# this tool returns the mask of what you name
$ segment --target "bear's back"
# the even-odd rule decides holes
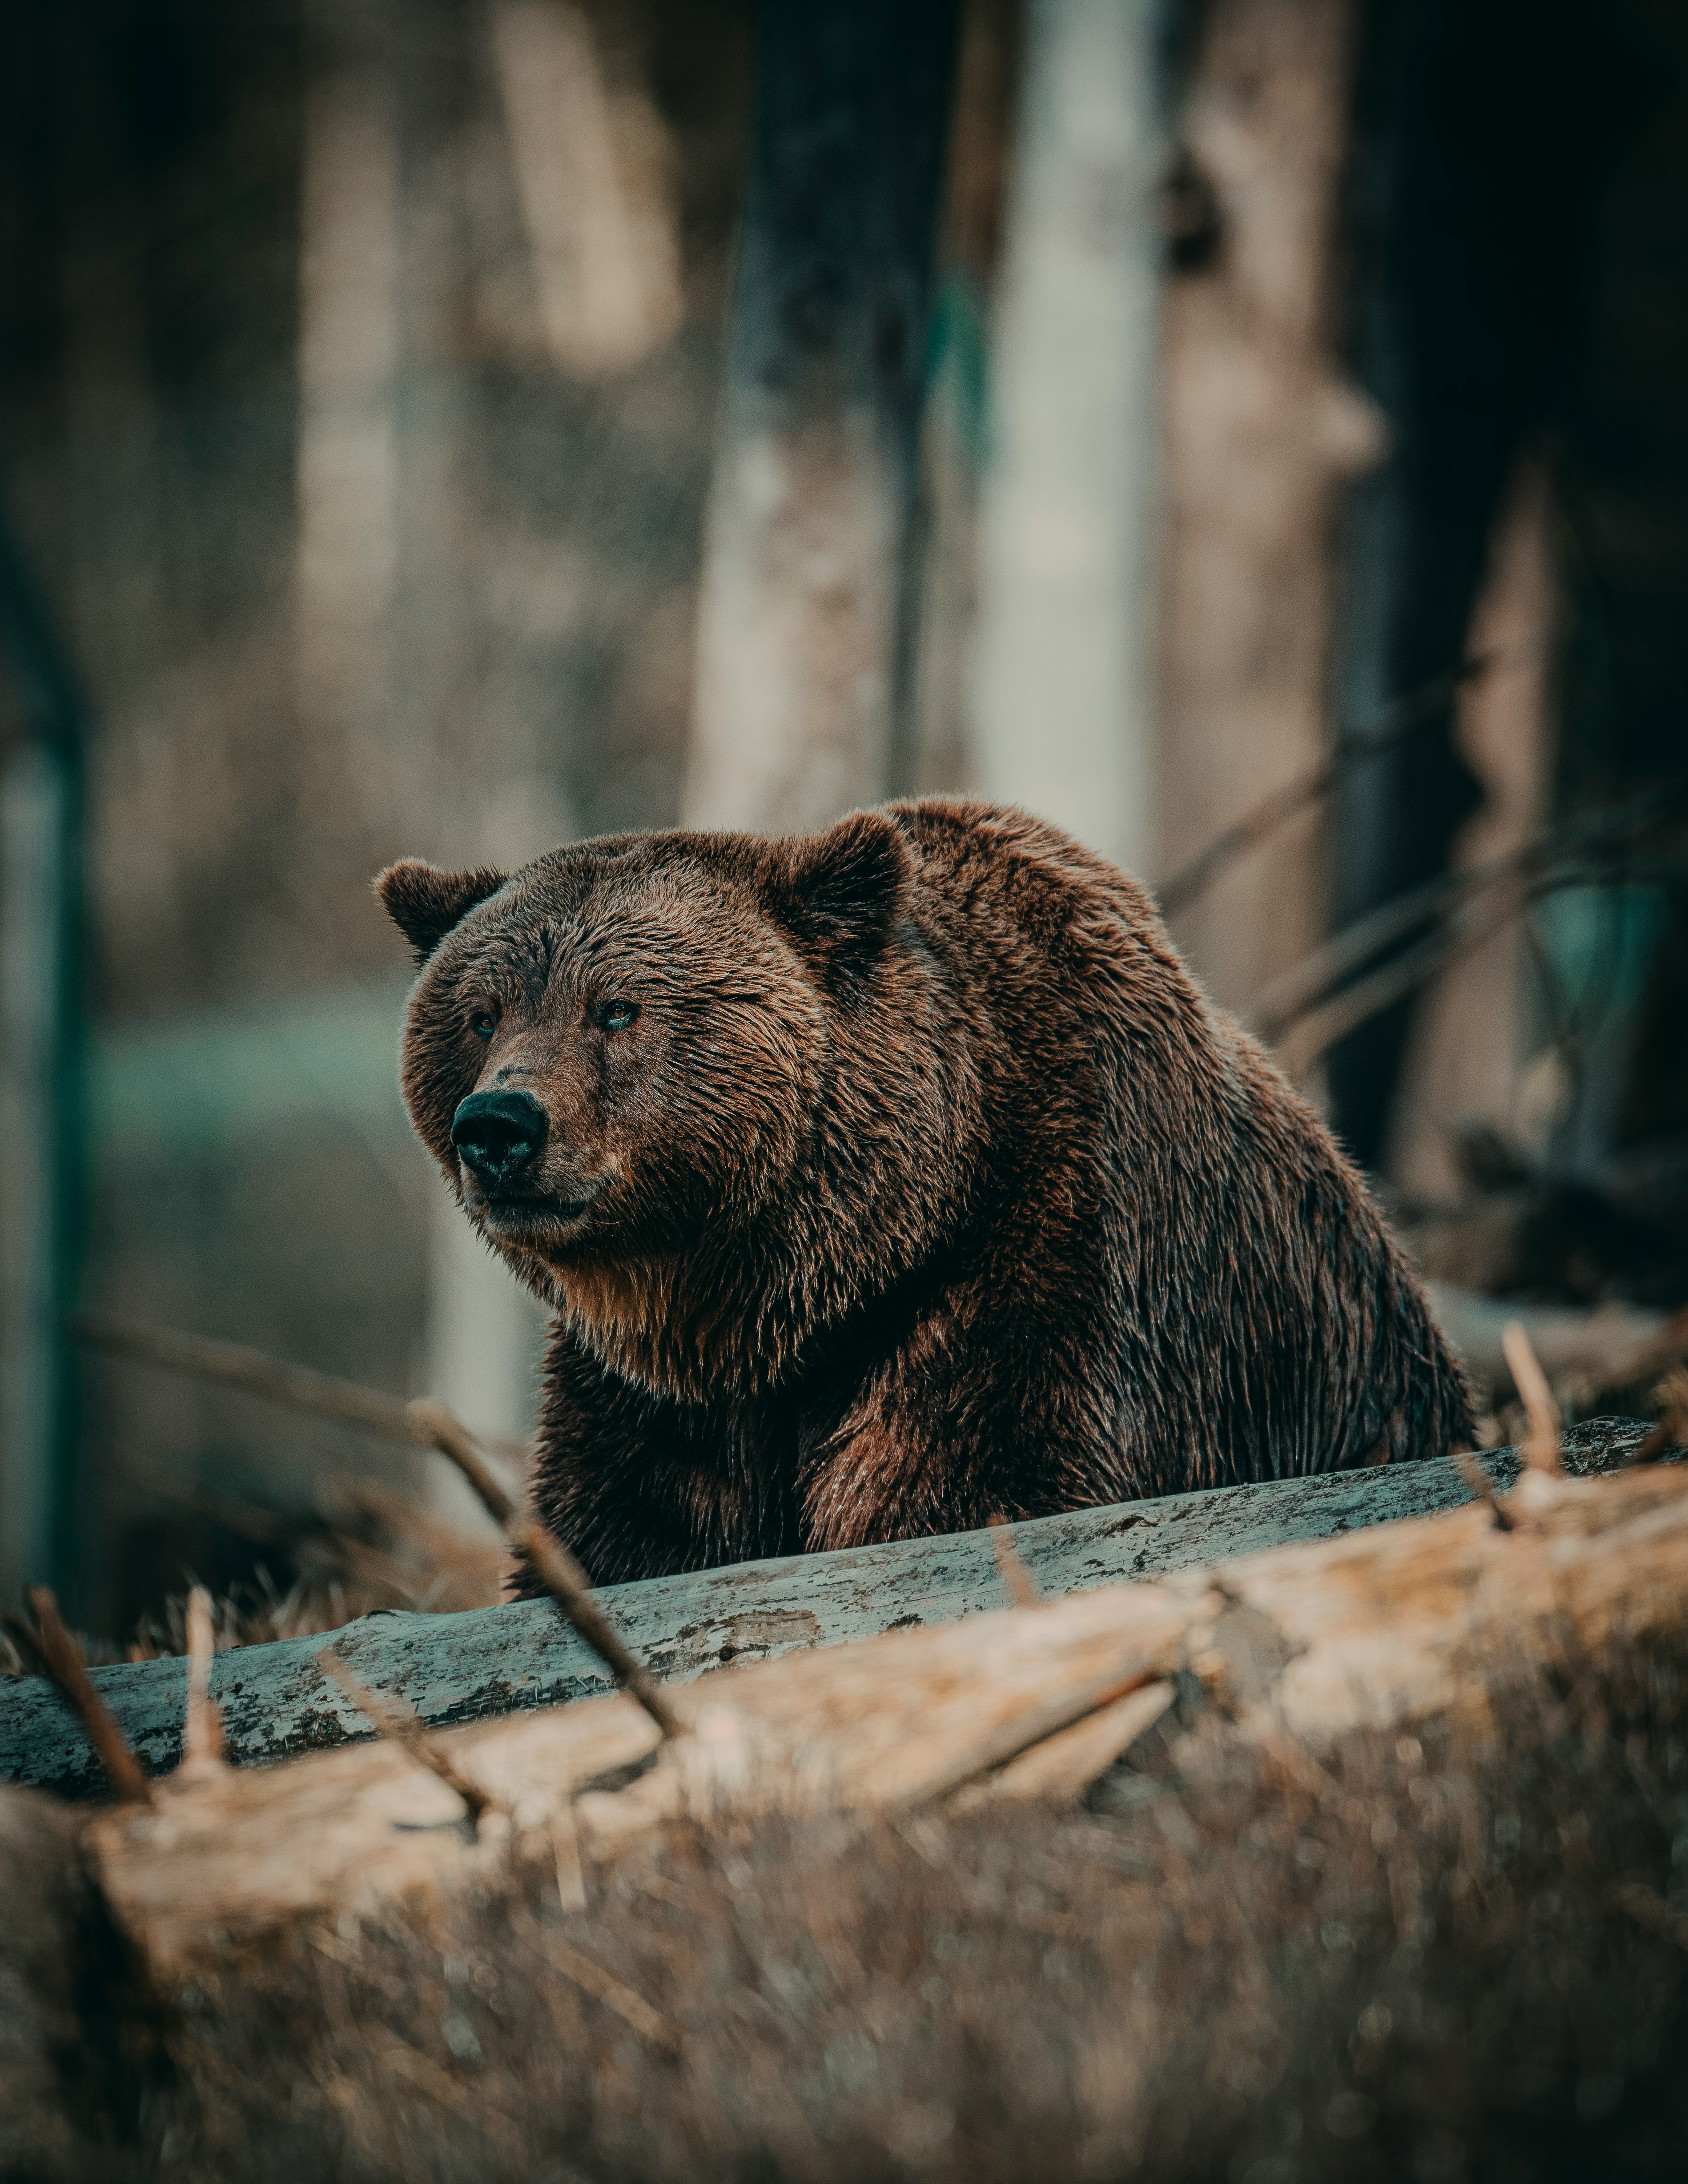
[[[1053,827],[1019,811],[955,798],[894,807],[921,865],[924,899],[973,984],[982,1036],[1013,1051],[985,1072],[1011,1089],[994,1120],[1000,1136],[1021,1139],[1010,1166],[1017,1182],[1045,1189],[1086,1234],[1084,1247],[1117,1314],[1120,1430],[1145,1452],[1138,1491],[1276,1476],[1445,1449],[1469,1424],[1467,1390],[1373,1199],[1318,1114],[1254,1039],[1206,995],[1173,944],[1145,888]]]

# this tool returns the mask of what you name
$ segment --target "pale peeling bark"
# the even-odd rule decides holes
[[[899,595],[903,510],[900,481],[870,407],[857,404],[792,425],[776,404],[740,387],[731,393],[712,493],[699,618],[697,709],[685,795],[686,823],[699,827],[748,827],[772,833],[805,832],[883,795],[890,735],[891,672]]]

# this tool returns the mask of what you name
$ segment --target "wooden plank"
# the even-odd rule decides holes
[[[666,1680],[684,1681],[714,1669],[1001,1608],[1010,1598],[987,1530],[744,1564],[603,1589],[599,1599],[629,1646]],[[1454,1462],[1447,1459],[1204,1491],[1045,1518],[1015,1528],[1018,1549],[1041,1594],[1052,1597],[1458,1507],[1473,1497]],[[370,1688],[402,1696],[429,1726],[443,1726],[574,1701],[612,1689],[606,1670],[546,1602],[520,1602],[448,1616],[377,1612],[334,1635],[335,1648]],[[237,1763],[264,1762],[367,1738],[370,1724],[315,1664],[325,1638],[318,1635],[218,1654],[211,1688],[224,1715],[229,1758]],[[79,1725],[45,1679],[0,1680],[0,1780],[32,1783],[71,1797],[101,1794],[104,1780]],[[186,1663],[177,1659],[99,1668],[93,1680],[131,1743],[154,1774],[177,1764],[186,1703]],[[1577,1472],[1615,1468],[1648,1429],[1643,1421],[1603,1420],[1574,1429],[1567,1437],[1567,1466]],[[1511,1486],[1521,1466],[1518,1451],[1497,1451],[1482,1459],[1498,1487]]]

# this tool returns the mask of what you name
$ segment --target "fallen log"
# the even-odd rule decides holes
[[[1503,1339],[1507,1325],[1522,1324],[1543,1370],[1554,1386],[1584,1403],[1601,1393],[1644,1385],[1688,1351],[1688,1312],[1669,1314],[1611,1301],[1591,1309],[1499,1301],[1448,1282],[1426,1282],[1433,1316],[1470,1373],[1500,1397],[1516,1392]]]
[[[1011,1599],[990,1531],[983,1530],[741,1565],[607,1588],[596,1596],[613,1628],[656,1676],[674,1683],[731,1664],[999,1609]],[[1467,1505],[1474,1491],[1452,1460],[1206,1490],[1039,1519],[1014,1528],[1018,1554],[1040,1595],[1052,1598],[1130,1578],[1154,1577],[1273,1546],[1313,1540]],[[545,1602],[522,1602],[443,1616],[379,1611],[333,1635],[334,1650],[364,1684],[400,1701],[432,1729],[600,1696],[614,1687],[604,1664]],[[322,1635],[219,1652],[210,1679],[231,1763],[265,1762],[365,1739],[374,1733],[358,1706],[324,1679],[317,1663]],[[0,1776],[70,1797],[100,1795],[105,1779],[85,1735],[46,1678],[0,1678]],[[125,1738],[154,1775],[178,1763],[187,1702],[186,1663],[168,1659],[94,1669],[91,1680]],[[1591,1420],[1566,1436],[1567,1468],[1585,1473],[1620,1466],[1648,1431],[1645,1421]],[[1501,1449],[1481,1458],[1496,1488],[1511,1487],[1521,1467],[1519,1451]]]
[[[454,1775],[472,1785],[480,1822],[448,1780],[392,1741],[159,1788],[153,1808],[110,1807],[92,1816],[84,1839],[108,1903],[156,1969],[172,1970],[307,1918],[356,1922],[420,1892],[436,1901],[495,1884],[515,1853],[603,1862],[671,1823],[911,1811],[953,1794],[1076,1795],[1150,1730],[1198,1756],[1206,1722],[1223,1720],[1227,1739],[1304,1769],[1356,1731],[1398,1730],[1482,1706],[1505,1674],[1551,1659],[1604,1663],[1688,1633],[1688,1468],[1670,1464],[1598,1479],[1530,1472],[1508,1497],[1508,1528],[1484,1504],[973,1618],[728,1669],[673,1699],[686,1733],[667,1739],[627,1696],[441,1733]]]

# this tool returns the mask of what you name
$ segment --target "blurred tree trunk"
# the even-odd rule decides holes
[[[1343,720],[1361,726],[1455,668],[1462,658],[1497,517],[1522,448],[1572,415],[1588,311],[1597,192],[1637,109],[1621,24],[1588,0],[1383,0],[1369,10],[1357,125],[1357,364],[1390,426],[1389,458],[1357,494],[1345,571],[1347,606],[1339,687]],[[1416,733],[1345,772],[1332,811],[1333,922],[1343,926],[1442,870],[1482,794],[1454,738],[1452,699]],[[1357,1158],[1379,1168],[1389,1155],[1396,1089],[1417,1007],[1410,997],[1363,1023],[1331,1052],[1327,1065],[1334,1122]]]
[[[1178,151],[1167,195],[1171,255],[1163,341],[1167,464],[1162,619],[1162,871],[1177,871],[1264,798],[1318,764],[1325,752],[1339,509],[1345,480],[1376,460],[1382,441],[1375,410],[1345,379],[1335,348],[1339,195],[1346,157],[1354,0],[1218,0],[1204,15],[1178,108]],[[1173,921],[1177,934],[1219,1001],[1245,1013],[1263,987],[1314,944],[1322,924],[1318,810],[1312,805],[1235,862]]]
[[[687,824],[807,828],[885,793],[898,706],[909,701],[911,539],[933,260],[956,47],[957,0],[807,0],[801,7],[766,0],[762,16],[754,141],[733,312],[728,380],[706,536],[694,725],[683,811]]]
[[[1153,588],[1156,415],[1162,245],[1154,198],[1163,157],[1159,104],[1157,0],[1032,0],[1026,19],[1021,111],[996,329],[990,456],[981,519],[978,591],[969,709],[974,779],[985,793],[1027,805],[1129,866],[1152,865],[1156,827]]]
[[[400,180],[392,28],[387,10],[378,7],[343,25],[325,8],[313,10],[314,47],[304,117],[298,367],[297,512],[294,618],[296,705],[304,734],[338,750],[352,803],[372,833],[388,812],[398,780],[409,790],[419,771],[414,736],[396,741],[394,610],[400,545],[398,394],[401,343]]]
[[[1451,862],[1471,867],[1518,850],[1547,818],[1553,655],[1561,610],[1554,552],[1552,488],[1544,462],[1527,457],[1515,475],[1494,530],[1485,580],[1474,606],[1468,649],[1492,664],[1460,690],[1456,703],[1457,748],[1480,786],[1484,802],[1455,841]],[[1486,1123],[1507,1140],[1534,1137],[1523,1073],[1532,1046],[1526,931],[1522,919],[1494,933],[1447,967],[1424,995],[1405,1060],[1390,1157],[1390,1175],[1411,1201],[1457,1201],[1466,1191],[1460,1140],[1473,1123]],[[1550,1081],[1535,1088],[1551,1101],[1555,1088]]]
[[[82,900],[84,704],[34,583],[8,530],[0,526],[0,654],[9,713],[23,733],[0,750],[0,1605],[13,1606],[28,1582],[51,1582],[74,1613],[83,1608],[87,1568],[79,1496],[80,1366],[67,1327],[81,1278],[86,1190],[81,1064],[85,1014]]]

